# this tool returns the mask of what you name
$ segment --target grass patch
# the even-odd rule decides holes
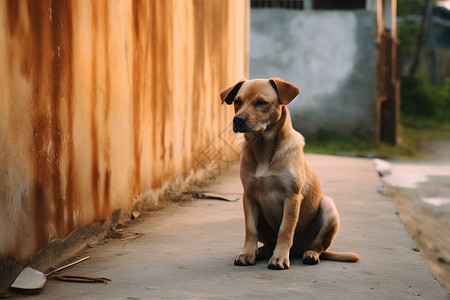
[[[441,139],[450,139],[450,131],[446,124],[444,126],[429,128],[424,128],[403,126],[400,135],[400,145],[394,146],[384,143],[370,143],[357,138],[345,138],[337,135],[323,134],[311,137],[305,137],[306,141],[305,152],[324,154],[345,155],[368,157],[393,158],[411,160],[421,160],[425,158],[422,152],[422,145],[426,140]]]
[[[330,133],[321,131],[318,135],[313,136],[309,137],[305,137],[306,143],[305,148],[305,152],[311,152],[324,154],[328,154],[351,153],[358,154],[370,152],[374,148],[371,144],[366,141],[356,138],[347,138],[337,135]]]
[[[442,137],[447,137],[450,132],[450,110],[446,113],[448,113],[448,120],[439,120],[435,118],[424,117],[422,116],[403,115],[402,120],[403,126],[412,130],[417,130],[419,134],[428,134],[432,137],[436,136],[437,138]]]
[[[385,143],[378,143],[376,144],[355,138],[347,138],[336,136],[335,137],[327,139],[316,137],[306,138],[305,152],[324,154],[343,155],[367,157],[393,158],[412,159],[420,159],[419,153],[415,151],[416,148],[409,145],[414,143],[413,139],[409,139],[407,144],[403,143],[397,146],[393,146]]]

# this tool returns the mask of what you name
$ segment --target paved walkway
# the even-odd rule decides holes
[[[346,263],[323,261],[317,266],[308,266],[294,259],[289,270],[282,271],[268,270],[264,261],[249,267],[238,267],[233,265],[233,259],[242,246],[244,233],[242,201],[232,203],[214,200],[200,200],[181,206],[173,206],[153,213],[123,230],[124,239],[111,239],[84,252],[79,256],[90,255],[90,259],[60,273],[64,274],[106,277],[113,280],[107,284],[91,284],[69,283],[48,280],[42,292],[32,299],[450,299],[445,290],[439,286],[400,219],[391,200],[376,191],[382,185],[371,160],[317,155],[307,155],[308,160],[318,173],[325,193],[335,199],[341,218],[341,229],[330,249],[337,251],[354,251],[363,258],[359,263]],[[228,173],[219,178],[209,190],[218,193],[228,194],[233,197],[242,193],[237,166],[233,166]]]
[[[450,174],[450,151],[446,157],[442,156],[435,160],[416,162],[399,161],[393,160],[389,162],[377,161],[377,170],[383,169],[385,174],[382,180],[385,184],[387,194],[393,200],[402,220],[407,226],[409,232],[414,238],[420,249],[421,253],[429,264],[433,273],[444,288],[450,291]]]

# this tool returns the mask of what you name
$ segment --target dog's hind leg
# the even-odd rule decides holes
[[[320,260],[319,258],[322,252],[326,250],[331,244],[339,228],[339,217],[338,212],[336,208],[332,199],[328,197],[325,197],[321,199],[319,207],[319,211],[317,216],[317,220],[320,225],[317,235],[312,241],[307,250],[303,254],[303,263],[308,264],[318,264]]]

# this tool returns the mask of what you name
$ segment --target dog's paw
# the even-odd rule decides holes
[[[320,261],[319,257],[320,255],[318,252],[310,250],[307,250],[303,255],[303,262],[304,264],[313,265],[318,264]]]
[[[271,257],[268,264],[268,268],[271,269],[278,270],[282,270],[289,269],[290,265],[289,258],[281,256],[277,256],[279,257]]]
[[[254,265],[255,263],[256,256],[255,254],[241,253],[237,255],[234,261],[234,265],[239,266],[245,266]]]

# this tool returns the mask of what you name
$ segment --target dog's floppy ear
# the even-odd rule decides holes
[[[301,92],[299,88],[298,88],[294,85],[279,78],[270,78],[269,80],[272,86],[275,90],[277,93],[282,104],[286,105],[289,103]]]
[[[224,90],[220,93],[221,101],[222,105],[225,101],[228,105],[231,105],[233,102],[241,86],[245,81],[246,80],[241,80],[233,86],[228,88]]]

